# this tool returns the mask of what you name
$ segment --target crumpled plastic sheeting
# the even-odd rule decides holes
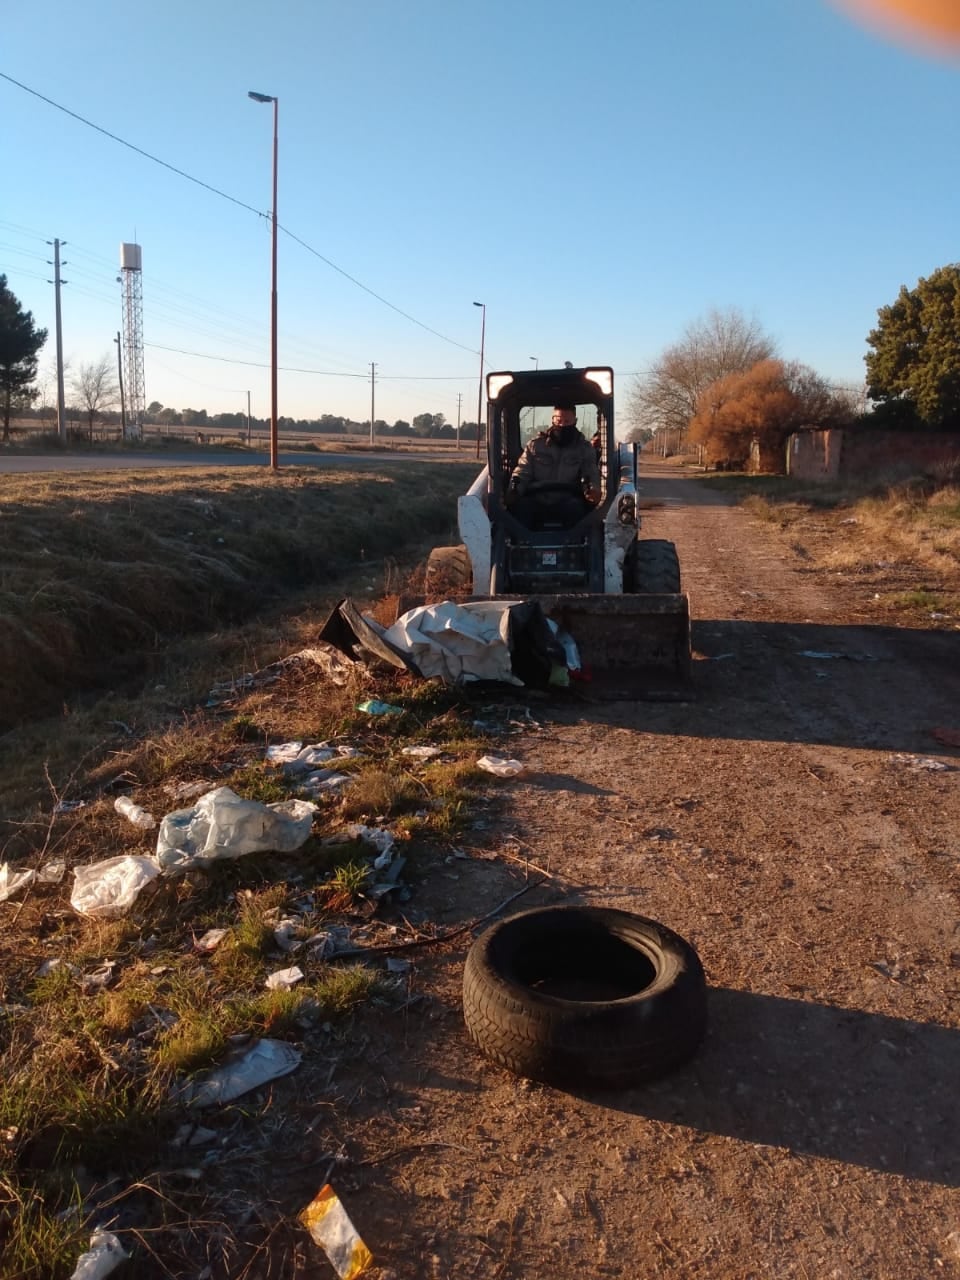
[[[263,1039],[234,1052],[218,1067],[182,1084],[174,1093],[174,1101],[190,1107],[203,1107],[226,1103],[262,1085],[292,1072],[301,1064],[301,1053],[292,1045],[282,1041]]]
[[[160,867],[154,858],[135,855],[125,855],[76,868],[74,885],[71,897],[71,906],[80,914],[99,919],[120,918],[130,908],[143,887],[160,874]]]
[[[515,602],[479,602],[463,604],[447,601],[440,604],[417,608],[406,613],[384,632],[384,640],[409,657],[424,678],[439,678],[449,683],[488,680],[519,686],[523,683],[513,674],[510,644],[510,612]]]
[[[109,1231],[97,1230],[91,1234],[90,1249],[81,1254],[70,1280],[104,1280],[118,1265],[129,1257],[117,1236]]]
[[[157,859],[163,871],[178,871],[209,864],[220,859],[239,857],[249,853],[270,852],[290,853],[300,847],[310,835],[316,806],[310,801],[294,799],[267,805],[239,797],[229,787],[220,787],[200,797],[195,806],[166,815],[161,824],[157,847]]]
[[[36,877],[36,872],[31,869],[17,870],[9,863],[4,862],[0,864],[0,902],[5,901],[22,888],[33,881]]]

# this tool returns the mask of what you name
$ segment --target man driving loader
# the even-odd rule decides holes
[[[506,500],[509,511],[523,524],[532,529],[554,524],[568,529],[578,522],[590,508],[601,501],[602,493],[596,450],[577,428],[576,408],[571,402],[554,406],[550,428],[536,436],[529,442],[512,474]]]

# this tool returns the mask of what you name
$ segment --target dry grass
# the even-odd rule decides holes
[[[379,579],[378,561],[448,531],[455,521],[456,498],[473,476],[470,465],[378,464],[362,471],[285,469],[274,475],[261,469],[221,468],[99,474],[79,473],[1,477],[0,486],[0,729],[53,709],[93,683],[117,685],[132,675],[162,674],[164,650],[171,636],[221,627],[304,585],[327,583],[369,565]]]
[[[791,533],[793,550],[809,563],[875,587],[875,608],[914,625],[930,625],[960,618],[960,481],[955,466],[938,465],[923,475],[890,474],[868,478],[858,485],[813,485],[783,477],[707,476],[707,484],[736,494],[752,516]]]

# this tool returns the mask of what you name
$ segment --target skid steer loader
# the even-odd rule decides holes
[[[471,599],[512,598],[538,601],[544,612],[575,640],[590,692],[599,697],[682,698],[689,696],[690,626],[688,599],[681,591],[679,564],[674,543],[640,537],[636,444],[617,444],[614,429],[613,371],[610,367],[569,368],[491,373],[487,376],[487,465],[457,505],[462,546],[435,548],[427,565],[427,590],[457,585],[472,592]],[[563,504],[544,502],[537,517],[520,519],[514,503],[510,480],[526,444],[548,426],[556,404],[575,404],[580,431],[596,448],[603,495],[595,507],[586,502]]]

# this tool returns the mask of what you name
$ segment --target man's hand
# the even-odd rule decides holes
[[[586,499],[590,504],[595,506],[599,504],[602,498],[602,494],[600,490],[594,488],[588,484],[584,490],[584,495]]]

